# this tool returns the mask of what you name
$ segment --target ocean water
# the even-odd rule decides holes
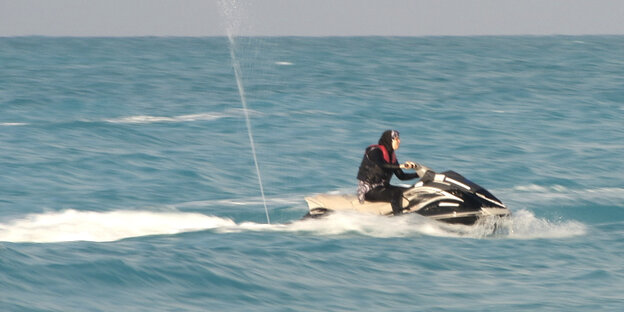
[[[267,221],[227,38],[0,38],[0,311],[604,311],[621,311],[624,306],[624,79],[624,36],[440,37],[235,38],[235,62],[239,62],[258,163],[271,223]],[[402,139],[398,160],[419,162],[437,170],[455,170],[491,191],[508,206],[514,215],[493,233],[490,223],[472,227],[444,225],[413,214],[396,218],[343,213],[320,220],[299,220],[308,211],[303,196],[321,193],[354,193],[357,168],[365,147],[376,142],[384,129],[399,129]]]

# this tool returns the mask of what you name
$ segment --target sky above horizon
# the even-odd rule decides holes
[[[0,0],[0,36],[27,36],[31,35],[54,36],[224,36],[230,30],[234,35],[249,36],[364,36],[369,35],[392,36],[548,35],[624,34],[624,1],[618,0],[384,0],[151,0]]]

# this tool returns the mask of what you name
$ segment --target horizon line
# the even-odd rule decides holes
[[[337,38],[360,37],[395,38],[431,38],[454,37],[569,37],[612,36],[624,36],[624,34],[618,33],[599,33],[577,34],[554,33],[552,34],[460,34],[414,35],[359,35],[234,35],[235,38]],[[138,35],[51,35],[29,34],[27,35],[0,35],[0,38],[25,38],[29,37],[34,38],[38,37],[45,38],[223,38],[227,39],[229,35]]]

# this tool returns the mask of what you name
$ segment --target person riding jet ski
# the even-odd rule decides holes
[[[401,180],[407,180],[419,178],[424,175],[428,168],[410,161],[399,164],[396,157],[395,151],[399,149],[400,142],[399,132],[395,130],[386,130],[381,136],[377,145],[372,145],[366,148],[357,176],[358,182],[357,194],[360,204],[364,203],[364,200],[371,201],[379,201],[390,202],[394,215],[402,214],[403,209],[402,204],[403,192],[408,188],[390,185],[390,180],[394,174]],[[406,173],[401,169],[416,169],[416,173]]]

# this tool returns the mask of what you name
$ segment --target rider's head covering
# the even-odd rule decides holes
[[[390,154],[394,151],[392,147],[392,140],[395,138],[399,138],[399,132],[396,130],[386,130],[382,135],[379,140],[378,143],[379,145],[383,145]]]

